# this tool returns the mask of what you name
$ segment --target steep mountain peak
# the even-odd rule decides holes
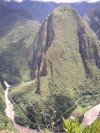
[[[78,11],[77,13],[76,9],[73,8],[69,5],[63,4],[58,7],[54,9],[54,13],[60,12],[63,13],[67,13],[65,12],[69,13],[71,12],[72,13],[78,15]]]
[[[69,6],[63,5],[59,6],[61,7],[56,8],[52,14],[50,14],[41,27],[37,35],[33,44],[33,52],[31,48],[31,55],[29,58],[29,65],[31,72],[31,79],[35,79],[36,77],[47,76],[51,77],[52,82],[56,82],[59,86],[63,83],[58,82],[58,79],[61,78],[65,81],[66,79],[66,84],[70,86],[74,85],[78,82],[84,79],[86,75],[91,73],[90,70],[92,63],[93,59],[95,61],[94,65],[95,69],[100,66],[99,59],[99,43],[96,36],[92,31],[85,20],[82,19],[77,12],[77,11]],[[75,75],[80,72],[79,76],[75,78]],[[38,78],[38,85],[40,85],[40,81]],[[60,70],[60,66],[62,69],[61,73],[59,72]],[[72,72],[71,70],[76,70]],[[50,72],[51,74],[53,76],[50,76]],[[66,74],[67,75],[69,76],[67,78]],[[73,82],[73,84],[69,83]],[[92,68],[91,71],[93,71]]]
[[[77,35],[79,22],[80,22],[80,17],[78,13],[74,9],[69,6],[63,5],[59,6],[61,7],[56,8],[52,14],[48,16],[48,17],[41,27],[39,32],[37,35],[33,44],[33,51],[30,58],[29,59],[29,64],[31,71],[31,78],[33,79],[40,75],[43,76],[49,75],[51,78],[50,74],[51,72],[52,78],[51,80],[53,81],[53,79],[56,81],[60,74],[64,79],[64,80],[68,80],[68,84],[70,84],[70,79],[75,79],[72,73],[68,68],[75,69],[75,73],[79,72],[78,70],[79,68],[81,72],[82,69],[82,74],[80,74],[79,78],[84,78],[83,74],[84,75],[85,75],[82,62],[80,55],[81,54],[76,51],[79,51],[79,47],[78,44],[79,44]],[[61,64],[62,68],[62,72],[58,74],[57,71],[59,71],[60,67]],[[81,62],[79,66],[79,67],[80,68],[76,67],[78,62]],[[67,75],[71,75],[69,77],[65,77],[66,73],[70,73]],[[77,63],[73,62],[74,58],[75,59]],[[60,81],[58,84],[60,85]],[[58,68],[55,67],[58,66]]]

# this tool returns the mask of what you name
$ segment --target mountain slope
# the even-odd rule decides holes
[[[95,87],[95,81],[98,82],[99,78],[100,57],[99,52],[100,54],[100,42],[95,34],[90,28],[85,20],[82,19],[76,11],[72,8],[66,5],[62,5],[54,10],[54,12],[48,16],[48,17],[42,25],[38,33],[35,38],[34,43],[29,48],[29,53],[28,62],[30,70],[30,76],[33,81],[20,84],[19,86],[14,87],[10,94],[14,102],[16,102],[16,108],[15,110],[16,114],[15,118],[16,122],[23,125],[27,124],[27,118],[29,119],[31,128],[38,125],[37,120],[38,122],[42,121],[41,127],[45,125],[44,119],[44,115],[46,116],[48,121],[50,120],[53,111],[56,111],[56,120],[69,108],[70,108],[79,97],[86,94],[91,94],[92,90],[95,93],[99,92],[98,88],[92,89],[88,85],[87,80],[90,80]],[[81,91],[83,87],[79,87],[85,82],[84,89],[84,94]],[[23,122],[19,121],[23,118]],[[33,126],[31,122],[36,124]],[[18,109],[19,106],[20,112]],[[50,119],[49,117],[50,114]]]
[[[39,27],[39,23],[35,22],[37,21],[32,21],[23,17],[20,16],[16,13],[12,11],[8,14],[2,17],[2,19],[0,19],[0,54],[0,74],[3,75],[9,79],[7,80],[11,80],[9,78],[12,76],[20,78],[23,80],[27,80],[29,79],[28,72],[27,53],[27,50],[30,44],[33,42],[34,38],[34,37],[38,31]]]

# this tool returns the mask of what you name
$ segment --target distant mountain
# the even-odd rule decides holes
[[[22,3],[14,2],[9,2],[6,4],[9,8],[14,9],[20,9],[25,11],[29,13],[33,16],[33,20],[34,19],[42,23],[43,23],[43,22],[48,15],[53,11],[53,9],[60,5],[61,4],[59,4],[52,2],[43,2],[29,1],[23,1]]]
[[[92,9],[88,12],[86,17],[85,17],[93,31],[96,33],[100,40],[100,9],[92,8],[94,9]]]
[[[31,14],[27,12],[20,9],[10,9],[9,6],[8,8],[6,4],[4,4],[0,3],[0,18],[4,17],[6,15],[10,15],[10,13],[12,13],[20,16],[28,19],[33,19]]]
[[[7,6],[12,9],[20,9],[25,11],[29,13],[33,16],[33,18],[37,20],[41,23],[43,23],[43,22],[48,15],[54,10],[54,8],[58,7],[58,6],[62,4],[60,2],[59,4],[52,2],[44,2],[28,1],[23,1],[22,3],[14,2],[10,2],[6,3]],[[79,3],[72,3],[67,5],[69,5],[76,9],[77,9],[77,10],[81,16],[84,16],[89,10],[93,8],[98,8],[99,10],[100,6],[100,2],[92,3],[83,2]]]
[[[0,18],[4,16],[10,12],[10,9],[4,5],[0,4]]]
[[[100,9],[100,2],[90,3],[86,2],[82,2],[80,3],[71,3],[70,6],[71,6],[76,9],[77,9],[77,10],[81,16],[84,16],[89,10],[93,8]]]

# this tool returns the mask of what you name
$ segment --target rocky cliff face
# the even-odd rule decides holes
[[[29,60],[29,64],[31,72],[31,79],[35,79],[39,73],[41,76],[45,76],[47,75],[46,66],[46,53],[48,49],[51,45],[53,38],[54,40],[54,36],[53,21],[53,14],[49,16],[48,20],[44,22],[44,23],[41,27],[39,31],[39,33],[36,37],[34,43],[33,47],[34,46],[32,53],[33,52],[31,56],[31,58],[34,58],[31,60]]]
[[[83,22],[80,27],[79,30],[78,37],[79,35],[79,44],[80,52],[83,62],[86,74],[89,75],[93,76],[90,74],[92,73],[96,70],[91,69],[94,67],[96,69],[100,68],[100,43],[97,39],[96,35],[93,33],[89,27],[86,22]]]

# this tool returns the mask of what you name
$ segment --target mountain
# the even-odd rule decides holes
[[[17,10],[19,9],[13,9],[13,10],[6,6],[8,5],[0,3],[0,18],[4,17],[4,16],[9,14],[10,16],[10,13],[16,14],[27,19],[33,19],[31,14],[26,12],[27,11],[20,10],[22,9]]]
[[[10,2],[6,3],[7,7],[11,8],[12,9],[20,9],[29,13],[32,15],[33,19],[37,20],[41,23],[43,23],[43,22],[48,15],[53,11],[53,9],[60,5],[61,4],[59,4],[52,2],[45,2],[31,1],[24,1],[20,3],[16,2]]]
[[[9,11],[10,13],[10,9],[8,8],[4,5],[3,6],[0,2],[0,18],[7,14]]]
[[[9,7],[11,9],[20,9],[29,13],[33,16],[33,18],[37,20],[41,23],[43,23],[45,19],[54,9],[55,8],[61,5],[63,3],[56,4],[58,3],[50,2],[46,2],[30,1],[24,1],[20,3],[16,2],[8,2],[6,3],[7,7]],[[80,3],[70,3],[69,5],[76,9],[77,9],[77,10],[81,16],[85,16],[83,15],[87,14],[88,11],[93,8],[99,9],[100,7],[100,2],[90,3],[86,2],[82,2]]]
[[[51,122],[51,116],[56,121],[69,109],[73,106],[76,100],[82,97],[87,95],[92,96],[92,95],[100,93],[99,87],[100,71],[100,42],[95,33],[91,29],[88,24],[77,12],[77,11],[69,6],[63,5],[55,9],[45,20],[35,38],[33,44],[29,46],[28,57],[28,66],[29,64],[31,82],[24,82],[19,85],[15,87],[11,90],[10,95],[12,99],[15,106],[15,120],[18,124],[23,125],[30,125],[30,127],[34,128],[38,127],[38,125],[42,128]],[[81,107],[85,108],[84,104],[82,104]],[[73,108],[71,108],[70,113],[72,112]],[[47,122],[44,120],[44,116]],[[77,107],[75,105],[74,109]],[[86,102],[89,104],[89,101]]]
[[[73,8],[77,9],[77,10],[82,17],[83,15],[84,17],[85,13],[86,15],[89,10],[94,8],[99,9],[100,7],[100,2],[91,3],[85,2],[81,2],[79,3],[72,3],[69,5],[73,7]]]
[[[19,11],[12,10],[8,11],[10,10],[4,6],[2,16],[2,17],[0,20],[0,56],[0,74],[5,77],[9,79],[11,78],[9,77],[21,78],[21,80],[25,80],[29,79],[28,72],[27,55],[27,50],[29,46],[30,45],[31,45],[34,39],[34,37],[38,31],[40,25],[38,22],[28,19],[27,18],[25,14],[23,16],[22,14],[23,12],[20,13],[20,9]],[[6,13],[5,16],[3,13]],[[17,80],[16,78],[15,82]],[[24,71],[25,68],[25,73]]]
[[[86,17],[85,17],[93,31],[94,31],[97,35],[100,40],[100,10],[95,8],[92,9],[88,12]]]

